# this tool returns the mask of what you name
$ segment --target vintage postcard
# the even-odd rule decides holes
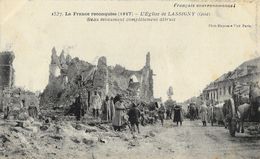
[[[0,158],[53,159],[75,158],[90,159],[193,159],[255,159],[260,158],[260,27],[260,0],[132,0],[91,0],[0,0]]]

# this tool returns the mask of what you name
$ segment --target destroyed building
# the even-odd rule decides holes
[[[3,51],[5,52],[0,52],[0,111],[2,111],[3,107],[3,102],[4,92],[8,90],[13,87],[14,83],[14,74],[13,61],[15,57],[13,52],[7,51]]]
[[[38,109],[39,101],[39,100],[37,96],[33,92],[16,87],[14,83],[15,81],[15,71],[13,66],[13,62],[15,57],[14,53],[11,51],[5,51],[0,53],[0,112],[5,110],[8,106],[9,113],[8,113],[10,118],[15,118],[21,114],[23,113],[23,108],[27,109],[30,107],[37,107]]]
[[[153,100],[153,71],[150,67],[150,52],[146,56],[146,62],[145,66],[141,69],[137,71],[128,70],[120,65],[112,66],[107,66],[107,58],[103,56],[98,59],[97,65],[93,65],[76,57],[72,58],[69,54],[65,56],[64,50],[58,57],[55,47],[52,49],[51,62],[49,68],[49,80],[48,84],[43,92],[41,96],[41,105],[44,106],[50,105],[57,106],[62,106],[71,104],[75,96],[75,94],[80,93],[85,100],[87,105],[90,105],[92,95],[97,91],[103,100],[107,96],[113,97],[117,94],[122,94],[136,98],[145,102],[149,102]]]
[[[2,90],[6,88],[11,88],[13,86],[14,82],[14,74],[13,61],[15,57],[13,52],[5,51],[0,53],[0,89]]]

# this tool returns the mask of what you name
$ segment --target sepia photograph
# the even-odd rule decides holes
[[[0,0],[0,159],[140,159],[260,159],[260,154],[260,21],[260,1],[254,0],[138,0]]]

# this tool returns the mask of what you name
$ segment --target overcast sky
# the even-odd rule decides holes
[[[16,81],[15,85],[24,87],[31,90],[43,90],[48,82],[48,72],[52,47],[55,46],[59,54],[63,48],[73,57],[78,57],[83,60],[93,63],[96,62],[97,57],[106,56],[109,65],[119,64],[129,69],[137,70],[142,68],[145,63],[145,56],[147,52],[151,52],[151,66],[157,76],[154,76],[154,89],[155,97],[162,97],[166,99],[166,93],[169,86],[172,86],[174,91],[174,99],[181,101],[199,94],[207,84],[226,72],[232,70],[244,61],[258,56],[256,52],[257,49],[255,41],[255,4],[249,4],[237,5],[236,9],[210,9],[211,17],[177,17],[176,22],[170,23],[152,23],[148,22],[140,23],[89,23],[85,21],[85,17],[63,17],[59,18],[50,16],[51,12],[56,11],[76,11],[80,12],[93,11],[118,11],[119,6],[121,11],[178,11],[172,7],[173,2],[100,2],[72,1],[68,2],[62,1],[51,2],[50,0],[44,3],[33,0],[24,2],[22,1],[12,1],[11,5],[7,5],[6,1],[1,1],[1,24],[0,41],[1,51],[8,49],[14,50],[16,57],[14,62]],[[210,28],[207,24],[250,24],[253,28]],[[183,8],[182,11],[188,11]]]

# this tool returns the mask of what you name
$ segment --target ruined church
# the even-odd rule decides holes
[[[121,94],[128,98],[133,98],[145,102],[150,102],[154,100],[153,91],[153,71],[150,65],[150,52],[146,56],[146,62],[143,68],[137,71],[129,70],[119,65],[113,66],[107,66],[107,58],[103,56],[98,59],[97,65],[94,65],[87,62],[79,59],[78,57],[72,58],[69,54],[65,56],[65,52],[63,50],[58,57],[57,52],[55,46],[52,50],[51,61],[49,68],[49,80],[48,84],[43,92],[41,96],[41,105],[67,105],[71,104],[71,101],[75,98],[75,94],[80,93],[85,100],[90,104],[91,98],[94,92],[98,92],[103,100],[106,96],[113,97],[118,94]]]

